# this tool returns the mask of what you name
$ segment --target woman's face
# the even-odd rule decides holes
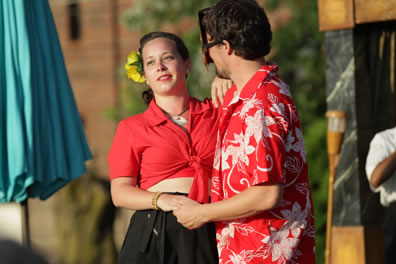
[[[166,38],[157,38],[150,41],[143,47],[142,54],[144,69],[144,73],[147,83],[153,91],[155,96],[178,95],[182,95],[187,92],[186,77],[190,69],[191,64],[189,58],[184,62],[176,47],[174,41]]]

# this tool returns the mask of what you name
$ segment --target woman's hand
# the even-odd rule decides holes
[[[163,211],[171,211],[181,206],[180,202],[178,202],[178,197],[185,197],[182,195],[175,195],[163,193],[164,194],[161,194],[157,201],[157,204],[159,208]]]
[[[219,105],[219,100],[221,106],[223,103],[225,93],[232,87],[233,83],[231,80],[227,79],[223,79],[216,76],[212,83],[211,88],[211,93],[212,101],[215,107],[217,108]]]

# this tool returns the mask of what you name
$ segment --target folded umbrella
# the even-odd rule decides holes
[[[53,17],[47,0],[3,0],[0,7],[2,18],[0,29],[0,78],[1,89],[0,108],[0,174],[0,202],[22,201],[29,197],[47,198],[66,184],[80,176],[86,171],[85,162],[92,158],[84,133],[81,121],[67,73]]]

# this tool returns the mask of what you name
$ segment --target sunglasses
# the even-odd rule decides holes
[[[223,42],[223,40],[219,40],[212,42],[208,43],[206,32],[206,31],[202,24],[203,17],[209,12],[210,8],[204,8],[206,9],[199,10],[198,13],[199,22],[200,34],[200,39],[202,50],[203,57],[203,61],[206,67],[208,67],[208,64],[213,63],[213,61],[209,54],[209,48],[210,48]]]

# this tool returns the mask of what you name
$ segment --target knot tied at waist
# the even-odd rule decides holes
[[[190,166],[201,166],[201,158],[197,156],[190,156],[189,165]]]
[[[204,170],[202,163],[202,161],[200,157],[192,155],[193,156],[189,156],[189,166],[194,167],[196,171],[195,175],[194,176],[194,180],[188,196],[191,199],[195,200],[200,203],[207,203],[209,200],[209,195],[208,186],[209,176],[207,170]]]

